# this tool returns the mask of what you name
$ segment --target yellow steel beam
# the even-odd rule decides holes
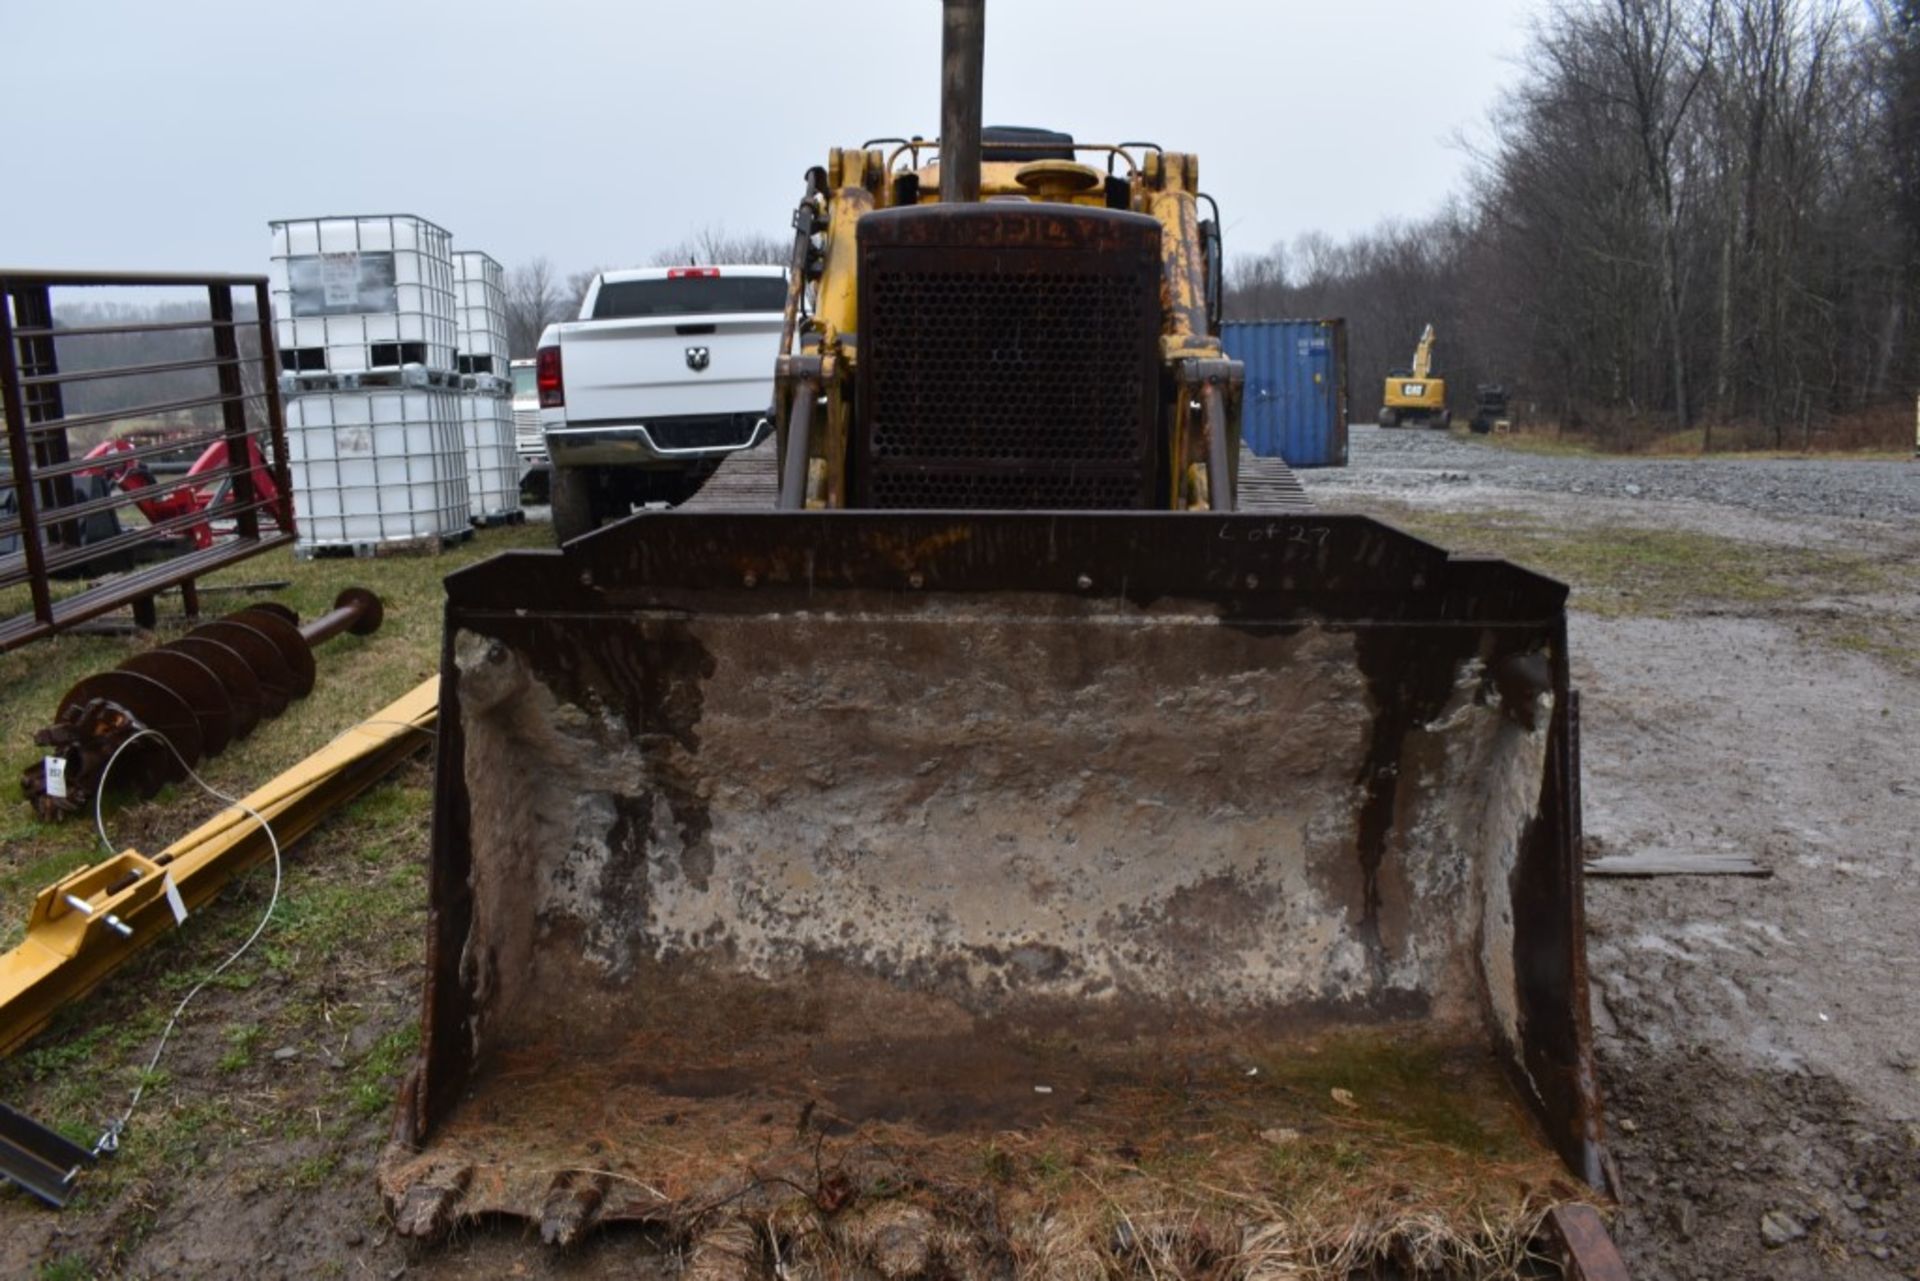
[[[272,845],[249,809],[266,821],[283,850],[426,743],[436,720],[439,679],[435,676],[247,796],[151,858],[130,849],[66,877],[37,895],[23,943],[0,958],[0,1057],[13,1052],[48,1024],[59,1007],[88,993],[131,956],[177,926],[172,890],[189,913],[211,899],[232,879],[269,856]]]

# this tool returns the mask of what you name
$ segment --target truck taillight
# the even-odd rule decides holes
[[[565,404],[564,385],[562,371],[561,349],[555,346],[542,348],[537,352],[536,371],[536,381],[539,407],[544,408],[562,408]]]
[[[717,267],[685,267],[668,269],[668,279],[701,278],[718,278],[721,274],[721,270]]]

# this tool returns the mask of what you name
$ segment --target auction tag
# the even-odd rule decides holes
[[[43,758],[44,782],[46,795],[55,799],[66,799],[68,795],[66,777],[67,763],[64,756],[48,755]]]
[[[169,906],[172,912],[177,926],[183,925],[187,918],[188,913],[182,897],[169,872],[163,874],[163,888]]]

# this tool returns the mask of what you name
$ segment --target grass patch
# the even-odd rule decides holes
[[[1872,552],[1828,546],[1798,547],[1742,541],[1704,532],[1624,526],[1578,526],[1550,523],[1549,517],[1529,511],[1492,510],[1469,513],[1396,506],[1379,513],[1394,524],[1457,553],[1494,554],[1568,583],[1572,608],[1605,617],[1682,617],[1692,614],[1791,615],[1795,629],[1807,640],[1876,660],[1905,675],[1920,678],[1920,651],[1904,613],[1886,608],[1885,597],[1920,594],[1920,568],[1897,540]]]
[[[220,1071],[228,1073],[236,1072],[251,1065],[257,1048],[264,1034],[264,1030],[259,1024],[250,1023],[226,1028],[225,1035],[229,1048],[217,1064]]]
[[[296,1189],[309,1190],[320,1187],[329,1181],[339,1166],[340,1159],[337,1153],[330,1151],[305,1158],[296,1165],[291,1176],[291,1183]]]
[[[1920,671],[1920,645],[1913,644],[1913,638],[1903,631],[1896,634],[1873,634],[1856,630],[1840,631],[1831,637],[1832,643],[1844,650],[1870,656],[1909,670]]]
[[[92,1266],[85,1257],[77,1255],[67,1255],[41,1263],[37,1271],[38,1281],[82,1281],[94,1275]]]
[[[312,1189],[339,1182],[350,1153],[367,1142],[371,1118],[391,1105],[395,1082],[417,1048],[431,770],[422,753],[285,852],[283,894],[255,949],[204,990],[182,1018],[113,1160],[89,1169],[67,1214],[74,1231],[113,1255],[132,1250],[154,1214],[194,1192],[244,1148],[272,1186]],[[212,785],[237,796],[253,789],[438,670],[443,575],[503,549],[550,545],[544,526],[485,530],[456,552],[435,557],[300,562],[285,550],[254,559],[206,581],[294,580],[274,598],[313,618],[347,585],[370,586],[386,601],[386,625],[372,637],[339,637],[318,649],[314,693],[198,768]],[[184,991],[210,973],[258,923],[272,885],[271,869],[263,865],[228,886],[180,928],[135,955],[92,994],[63,1008],[37,1038],[0,1064],[0,1098],[84,1145],[124,1109],[166,1019]],[[0,655],[0,738],[15,754],[0,761],[15,772],[39,758],[30,741],[72,683],[189,628],[174,597],[162,597],[159,637],[58,636]],[[18,799],[0,808],[0,947],[19,942],[35,893],[58,878],[103,857],[90,820],[43,824]],[[221,807],[188,784],[148,799],[112,794],[104,810],[113,846],[155,853]],[[39,1264],[42,1276],[94,1275],[97,1258],[50,1254]],[[37,1212],[23,1197],[0,1198],[0,1231],[11,1232]],[[210,614],[243,608],[247,596],[207,597]],[[291,1060],[267,1053],[282,1044],[300,1048]]]
[[[425,905],[424,872],[418,865],[397,867],[371,881],[337,880],[312,885],[295,894],[283,895],[273,932],[273,969],[332,963],[357,948],[366,933],[368,921],[403,922],[415,905]]]
[[[373,1116],[392,1107],[396,1078],[419,1049],[420,1030],[417,1022],[410,1021],[379,1039],[363,1060],[354,1068],[350,1092],[351,1104],[362,1115]]]
[[[64,842],[49,841],[43,852],[27,851],[16,861],[0,862],[0,895],[11,907],[0,930],[0,947],[12,948],[23,936],[33,902],[39,892],[68,875],[100,860],[105,855],[86,828],[74,826],[72,835],[84,841]]]
[[[1898,577],[1884,562],[1862,553],[1838,549],[1765,545],[1693,531],[1623,526],[1581,528],[1551,522],[1537,514],[1506,510],[1467,513],[1405,508],[1390,513],[1391,522],[1454,551],[1496,554],[1569,583],[1575,608],[1607,616],[1639,615],[1670,616],[1691,612],[1779,605],[1801,600],[1883,591],[1898,585]]]
[[[407,1022],[374,1041],[374,1046],[354,1069],[348,1093],[354,1108],[363,1116],[373,1116],[394,1106],[394,1082],[420,1049],[420,1022]]]
[[[466,545],[438,556],[299,561],[288,548],[277,550],[203,579],[205,585],[289,579],[292,585],[270,597],[311,618],[328,609],[341,589],[357,584],[378,592],[385,603],[385,625],[371,637],[338,636],[316,651],[318,677],[312,694],[197,768],[211,785],[236,796],[250,791],[437,671],[444,575],[504,549],[551,546],[550,529],[528,525],[478,531]],[[12,778],[41,757],[32,735],[49,722],[64,692],[83,677],[109,668],[158,641],[178,638],[197,624],[178,615],[179,597],[161,597],[162,620],[155,635],[143,637],[55,636],[0,655],[0,741],[12,755],[1,758]],[[100,854],[89,824],[76,819],[56,824],[40,822],[23,804],[11,803],[0,817],[0,947],[18,943],[33,893],[60,875],[94,861]],[[110,795],[104,811],[108,833],[116,847],[134,846],[152,854],[222,806],[188,784],[146,801],[129,795]],[[241,609],[256,597],[207,596],[208,616]],[[371,849],[366,857],[386,858],[392,847]]]

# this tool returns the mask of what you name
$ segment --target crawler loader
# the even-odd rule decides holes
[[[423,1042],[378,1177],[399,1231],[430,1238],[492,1216],[523,1216],[559,1245],[605,1224],[636,1223],[691,1276],[1507,1275],[1543,1246],[1593,1257],[1604,1154],[1587,1013],[1578,840],[1577,702],[1568,682],[1563,586],[1497,560],[1458,557],[1362,516],[1239,510],[1234,498],[1240,370],[1218,347],[1220,241],[1191,156],[1144,144],[1090,146],[1054,132],[979,129],[979,0],[949,0],[942,136],[839,149],[806,177],[777,385],[778,485],[761,508],[641,513],[550,551],[512,552],[448,577]]]

